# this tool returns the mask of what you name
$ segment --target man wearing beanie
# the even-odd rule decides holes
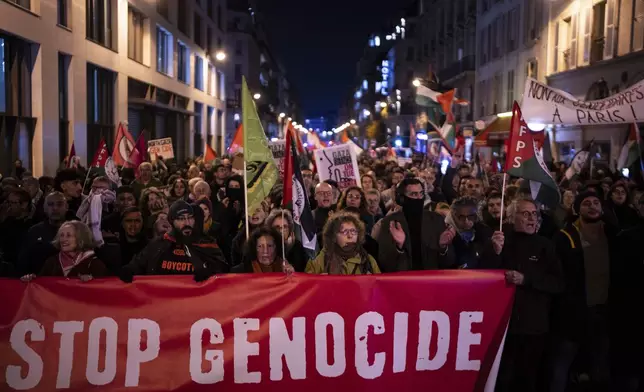
[[[575,222],[570,223],[553,237],[558,257],[562,264],[565,286],[565,292],[554,301],[553,326],[556,343],[552,364],[550,392],[563,392],[566,388],[570,367],[581,348],[586,347],[590,362],[590,377],[596,391],[606,391],[610,389],[609,342],[609,309],[617,305],[612,301],[614,290],[620,286],[616,279],[618,270],[616,252],[619,251],[616,241],[617,229],[603,221],[603,212],[601,196],[594,190],[585,190],[576,197],[573,207],[573,213],[578,217]]]
[[[170,207],[168,219],[172,227],[172,231],[150,242],[143,251],[136,256],[130,263],[122,268],[119,275],[124,282],[132,282],[134,275],[180,275],[193,274],[196,282],[204,281],[214,274],[223,273],[227,270],[225,261],[222,252],[215,243],[211,242],[200,241],[201,230],[195,229],[195,216],[194,207],[182,200],[178,200]]]

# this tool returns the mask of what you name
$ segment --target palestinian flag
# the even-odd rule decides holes
[[[630,125],[630,127],[628,135],[628,139],[622,148],[617,163],[618,170],[622,170],[624,168],[628,168],[634,164],[640,157],[640,137],[638,125],[634,123]]]
[[[510,131],[509,147],[506,162],[505,172],[510,175],[522,178],[529,181],[532,198],[536,201],[555,209],[560,204],[560,192],[556,182],[552,177],[543,159],[541,148],[543,141],[542,135],[538,132],[534,132],[529,129],[522,115],[518,104],[515,100],[513,107],[513,113]]]

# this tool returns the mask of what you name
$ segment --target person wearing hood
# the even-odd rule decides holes
[[[325,246],[315,259],[308,262],[306,267],[305,272],[312,274],[341,275],[358,275],[377,274],[381,273],[380,269],[374,258],[367,253],[363,246],[365,238],[365,225],[354,213],[339,212],[334,214],[327,222],[324,228]]]
[[[445,219],[446,229],[440,234],[439,243],[439,257],[443,264],[452,265],[464,269],[476,269],[481,265],[498,265],[504,241],[503,233],[487,226],[479,221],[478,208],[478,200],[466,197],[462,197],[455,200],[451,205],[450,212]]]
[[[127,265],[120,270],[119,277],[125,282],[132,282],[134,275],[181,275],[192,274],[197,282],[206,281],[211,275],[227,272],[227,266],[222,253],[216,244],[200,241],[195,230],[195,208],[183,200],[179,200],[172,204],[168,216],[169,223],[173,226],[171,232],[153,240]]]
[[[396,204],[401,206],[401,210],[387,215],[379,222],[380,226],[377,237],[379,248],[378,252],[380,265],[383,272],[392,272],[414,270],[433,270],[441,268],[449,268],[448,260],[439,256],[439,237],[445,229],[444,219],[440,214],[424,209],[425,198],[423,184],[418,178],[405,178],[396,186]]]

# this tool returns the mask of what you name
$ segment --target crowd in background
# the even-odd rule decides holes
[[[244,180],[229,157],[206,163],[199,159],[181,164],[160,161],[142,163],[138,169],[122,169],[118,188],[105,176],[86,176],[86,169],[60,167],[55,177],[34,177],[17,162],[13,173],[2,178],[0,200],[0,276],[19,278],[27,283],[40,275],[76,278],[85,281],[112,275],[131,283],[137,276],[191,274],[198,283],[218,274],[266,272],[356,275],[446,269],[502,269],[508,283],[517,287],[496,390],[561,392],[575,388],[597,391],[643,391],[644,378],[644,340],[638,316],[644,301],[644,191],[631,181],[605,168],[565,179],[565,165],[559,164],[551,171],[561,186],[561,204],[551,209],[530,198],[530,185],[522,179],[506,177],[506,188],[502,190],[503,177],[487,164],[472,166],[456,153],[444,174],[438,164],[423,158],[401,166],[395,161],[363,154],[359,159],[360,185],[340,190],[336,181],[321,181],[308,166],[301,169],[317,230],[318,252],[306,250],[296,234],[291,211],[282,208],[282,184],[277,184],[259,207],[245,212]]]

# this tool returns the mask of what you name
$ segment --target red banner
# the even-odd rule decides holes
[[[51,391],[58,389],[115,391],[136,388],[148,391],[213,391],[213,387],[225,391],[408,391],[424,386],[434,391],[466,392],[492,391],[502,342],[511,311],[514,290],[497,271],[442,271],[349,277],[294,274],[226,275],[198,284],[189,277],[138,277],[129,285],[113,278],[83,283],[77,280],[39,278],[28,284],[13,280],[0,280],[0,390],[28,390]]]

